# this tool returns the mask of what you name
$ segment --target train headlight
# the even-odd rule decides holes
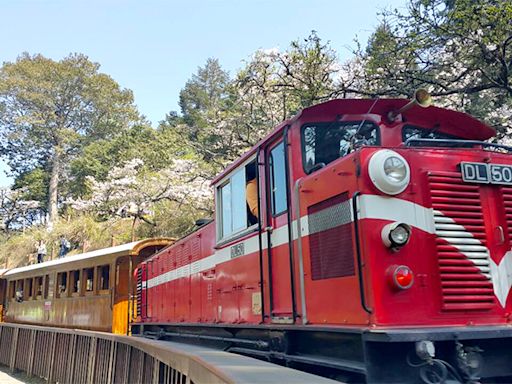
[[[391,223],[384,226],[381,232],[382,241],[386,247],[393,248],[399,248],[407,244],[410,238],[411,232],[411,227],[404,223],[394,222],[396,223]]]
[[[385,149],[374,153],[369,162],[368,167],[369,176],[376,188],[385,193],[391,195],[395,195],[404,191],[408,185],[410,180],[410,169],[406,160],[399,154],[391,150]]]
[[[408,171],[406,167],[406,163],[401,159],[395,156],[389,156],[384,162],[383,169],[384,167],[384,172],[389,179],[396,183],[401,183],[406,178]]]

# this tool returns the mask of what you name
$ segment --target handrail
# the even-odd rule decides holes
[[[69,383],[73,382],[90,383],[167,383],[235,383],[233,380],[220,371],[189,352],[178,349],[175,345],[158,341],[91,331],[33,326],[19,324],[4,323],[0,325],[0,364],[7,366],[13,371],[18,370],[26,372],[28,376],[36,376],[46,379],[48,383]]]
[[[360,293],[360,297],[361,305],[365,312],[372,314],[373,310],[367,305],[365,293],[365,286],[363,278],[364,278],[363,265],[361,251],[361,246],[360,242],[359,229],[358,198],[361,194],[361,191],[356,191],[352,197],[352,207],[354,224],[354,228],[356,251],[356,255],[358,266],[358,280]]]
[[[0,323],[0,365],[8,366],[11,371],[20,370],[26,372],[28,376],[35,376],[43,378],[49,383],[70,383],[99,384],[129,383],[140,384],[211,384],[226,384],[258,382],[276,382],[283,381],[301,384],[331,384],[336,382],[317,376],[252,358],[202,346],[90,331],[6,323]]]

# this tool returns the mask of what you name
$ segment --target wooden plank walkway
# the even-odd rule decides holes
[[[9,367],[0,366],[0,384],[33,384],[46,383],[43,379],[33,377],[29,379],[25,374],[21,373],[14,373],[14,374],[10,372]]]

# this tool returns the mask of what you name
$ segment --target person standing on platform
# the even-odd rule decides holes
[[[61,258],[65,256],[69,251],[71,246],[70,245],[69,241],[62,235],[60,238],[60,243],[59,258]]]
[[[41,263],[43,262],[45,257],[46,257],[47,251],[45,243],[44,244],[43,240],[39,240],[37,250],[37,263]]]

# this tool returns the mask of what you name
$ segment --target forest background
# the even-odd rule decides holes
[[[132,90],[122,88],[94,62],[83,54],[75,53],[56,61],[37,54],[22,53],[15,62],[5,62],[0,69],[0,153],[10,166],[14,180],[13,187],[0,190],[0,266],[11,267],[33,262],[37,242],[45,241],[49,257],[56,257],[61,235],[68,239],[77,253],[152,236],[180,237],[193,230],[197,218],[213,217],[213,199],[210,181],[218,172],[252,146],[276,125],[306,107],[335,98],[372,97],[410,97],[419,86],[429,89],[437,105],[467,112],[496,128],[498,140],[507,141],[512,130],[512,5],[511,0],[408,0],[406,9],[383,11],[380,23],[365,45],[357,42],[350,58],[342,62],[331,44],[314,31],[290,43],[288,49],[257,50],[234,75],[230,75],[216,58],[208,59],[186,83],[179,95],[179,111],[170,111],[154,129],[137,109]]]

